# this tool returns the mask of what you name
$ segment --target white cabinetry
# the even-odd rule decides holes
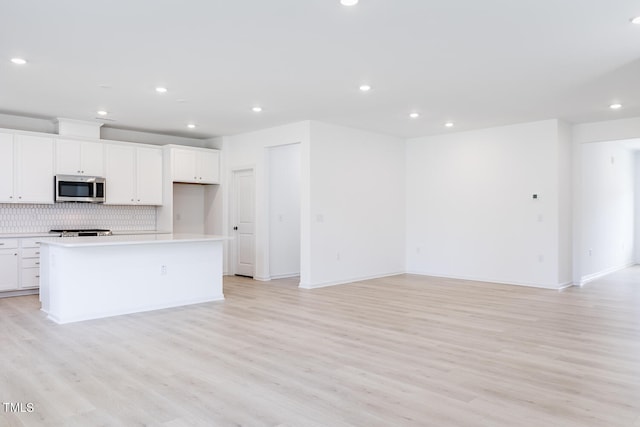
[[[21,274],[20,289],[33,289],[39,287],[40,277],[40,244],[38,239],[21,239],[21,255],[20,259],[21,269]]]
[[[53,203],[53,138],[18,134],[0,133],[0,203]]]
[[[204,149],[172,146],[170,149],[171,153],[172,177],[172,181],[177,182],[208,184],[217,184],[220,182],[219,151],[212,149]]]
[[[14,194],[14,153],[13,134],[0,133],[0,202],[12,202]]]
[[[162,205],[162,152],[161,148],[141,146],[134,144],[127,145],[123,144],[105,144],[105,153],[106,204],[125,205]]]
[[[19,286],[19,274],[18,266],[19,262],[18,251],[18,239],[0,239],[0,291],[16,290]]]
[[[104,144],[99,142],[95,142],[64,139],[56,139],[56,166],[55,168],[56,174],[99,176],[104,176],[104,153],[103,155]]]

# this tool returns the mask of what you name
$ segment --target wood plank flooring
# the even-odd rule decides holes
[[[34,404],[34,412],[12,413],[0,405],[0,426],[493,426],[625,426],[640,427],[640,267],[633,267],[579,288],[570,288],[562,292],[512,286],[404,275],[314,290],[300,290],[292,279],[263,283],[241,278],[225,279],[225,301],[63,325],[46,321],[36,296],[0,299],[0,401]]]

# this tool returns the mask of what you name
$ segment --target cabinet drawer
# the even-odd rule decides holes
[[[24,258],[23,256],[22,263],[22,268],[39,268],[40,266],[40,259],[38,258]]]
[[[23,258],[39,258],[40,254],[40,248],[35,247],[37,248],[23,248],[21,252]]]
[[[0,249],[10,249],[17,248],[18,246],[18,240],[16,239],[0,239]]]
[[[21,288],[35,288],[39,287],[40,277],[40,270],[37,268],[23,268],[22,273]]]
[[[22,239],[22,248],[36,248],[40,246],[40,238],[30,238],[26,239]]]

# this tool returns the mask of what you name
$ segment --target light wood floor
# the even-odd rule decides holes
[[[405,275],[309,291],[299,290],[292,279],[263,283],[232,277],[225,281],[226,301],[63,325],[52,324],[39,310],[37,296],[0,299],[0,401],[34,403],[33,413],[9,414],[0,407],[0,426],[342,426],[607,426],[640,426],[640,267],[633,267],[581,288],[570,288],[565,292]]]

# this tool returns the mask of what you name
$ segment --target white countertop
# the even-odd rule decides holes
[[[41,232],[26,232],[4,233],[0,233],[0,239],[7,238],[21,238],[44,237],[58,237],[54,235],[47,231],[43,231]],[[112,231],[113,235],[135,235],[158,234],[170,234],[170,232],[153,230],[147,231],[124,230],[122,231]]]
[[[198,234],[144,234],[142,235],[123,235],[101,236],[69,237],[50,237],[41,239],[41,245],[47,245],[70,248],[75,247],[104,246],[149,244],[172,243],[202,242],[207,241],[220,241],[230,239],[226,236]]]
[[[0,239],[7,238],[22,238],[43,237],[51,237],[51,234],[48,232],[33,232],[29,233],[1,233],[0,235]]]

